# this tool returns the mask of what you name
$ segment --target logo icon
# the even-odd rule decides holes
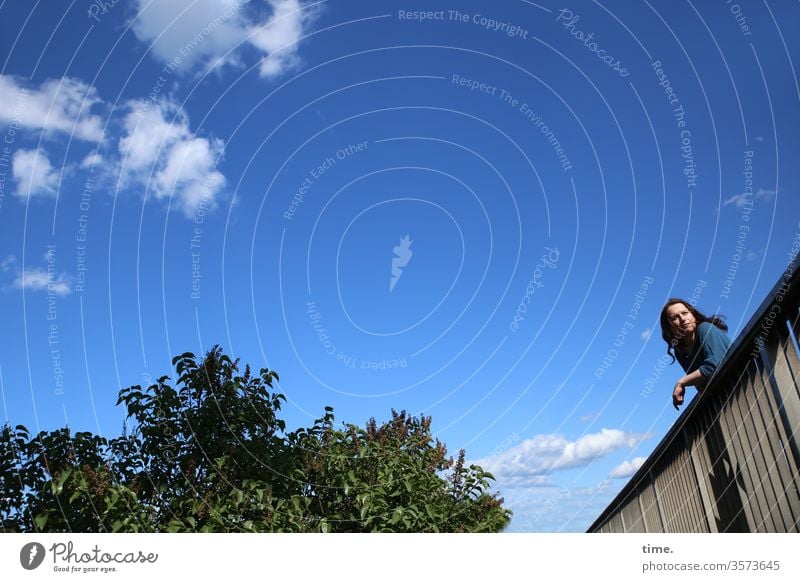
[[[403,272],[403,268],[407,266],[413,254],[410,247],[413,242],[410,238],[410,234],[402,237],[398,246],[393,247],[393,251],[396,256],[392,258],[392,262],[391,277],[389,287],[390,292],[393,291]]]
[[[40,566],[45,557],[45,547],[41,544],[36,542],[32,542],[24,545],[20,552],[20,562],[23,568],[27,570],[33,570]]]

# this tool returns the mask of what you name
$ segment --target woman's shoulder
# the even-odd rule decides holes
[[[713,332],[715,331],[721,333],[726,333],[712,323],[708,321],[703,321],[697,327],[698,331],[702,331],[706,333]]]
[[[723,341],[728,342],[730,341],[727,333],[710,322],[701,322],[697,327],[698,337],[703,341],[711,337],[718,338]]]

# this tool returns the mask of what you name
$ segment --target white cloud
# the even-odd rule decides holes
[[[71,293],[72,289],[70,277],[64,273],[58,275],[41,268],[31,268],[21,272],[13,284],[15,288],[36,291],[46,290],[57,295],[65,295]]]
[[[537,484],[536,478],[548,475],[554,471],[586,466],[596,459],[603,457],[621,448],[632,448],[650,435],[629,433],[616,429],[602,429],[600,432],[586,435],[571,442],[562,435],[552,434],[538,435],[519,444],[498,455],[475,461],[479,465],[494,474],[498,481],[498,487]]]
[[[98,169],[102,167],[107,163],[104,157],[96,151],[93,151],[85,156],[83,160],[80,163],[80,169]]]
[[[0,264],[0,268],[3,272],[7,272],[10,268],[16,264],[16,258],[13,254],[9,254]]]
[[[166,2],[153,2],[149,0],[136,0],[137,15],[133,25],[134,32],[139,39],[149,44],[153,57],[164,63],[176,62],[178,70],[188,70],[197,65],[215,62],[235,62],[235,57],[229,52],[245,40],[247,33],[245,21],[242,10],[249,0],[170,0]]]
[[[652,334],[652,329],[650,328],[646,328],[640,335],[641,339],[646,342],[647,341],[651,338]]]
[[[94,88],[79,80],[66,77],[46,81],[38,88],[27,87],[12,76],[0,74],[0,122],[17,125],[22,128],[33,129],[42,129],[46,132],[63,132],[83,140],[96,142],[101,140],[103,123],[99,116],[91,114],[91,109],[103,103]]]
[[[754,195],[745,193],[732,196],[723,202],[724,207],[733,203],[738,208],[744,208],[748,203],[752,204],[754,201],[759,200],[769,201],[774,198],[778,191],[760,188]],[[747,199],[751,197],[751,201]]]
[[[244,46],[254,47],[264,54],[260,64],[261,77],[273,78],[299,65],[298,44],[315,12],[306,8],[302,0],[175,0],[167,2],[153,2],[149,0],[136,0],[137,13],[132,30],[140,40],[149,44],[153,57],[164,63],[172,63],[180,73],[202,66],[240,63],[239,50]]]
[[[645,457],[637,457],[631,460],[623,462],[612,470],[609,475],[610,478],[627,478],[633,476],[638,469],[643,465],[647,458]]]
[[[769,189],[759,188],[754,197],[758,200],[764,200],[768,201],[773,199],[776,195],[778,191]]]
[[[43,149],[29,150],[20,149],[16,151],[12,159],[12,175],[17,184],[16,194],[21,197],[26,197],[43,195],[47,196],[55,194],[58,186],[59,176],[57,172],[52,166],[46,154]]]
[[[148,187],[150,193],[158,199],[171,197],[173,203],[188,217],[192,217],[201,204],[212,209],[216,204],[216,197],[225,186],[225,178],[215,167],[223,152],[222,140],[197,137],[191,131],[188,118],[178,106],[169,102],[148,103],[132,102],[124,122],[124,134],[117,147],[123,158],[121,175],[124,186],[132,181]]]
[[[723,202],[723,205],[726,206],[733,204],[738,208],[742,208],[746,206],[748,202],[748,197],[753,197],[745,193],[742,193],[737,195],[732,196]]]
[[[260,73],[262,77],[270,78],[275,77],[297,66],[301,60],[298,54],[298,42],[304,33],[304,27],[309,17],[308,13],[304,10],[300,0],[268,0],[274,11],[270,19],[262,25],[252,28],[250,42],[255,46],[266,53],[260,64]]]

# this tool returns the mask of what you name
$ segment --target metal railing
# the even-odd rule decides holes
[[[693,400],[636,474],[590,527],[590,532],[800,532],[800,451],[798,447],[800,420],[800,361],[796,342],[800,334],[800,268],[792,263],[732,345],[705,390]]]

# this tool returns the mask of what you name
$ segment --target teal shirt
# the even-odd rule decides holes
[[[692,353],[685,354],[676,349],[675,353],[677,360],[688,375],[698,369],[703,376],[707,380],[711,377],[725,354],[731,343],[729,336],[716,326],[708,322],[702,322],[697,327],[697,337]]]

